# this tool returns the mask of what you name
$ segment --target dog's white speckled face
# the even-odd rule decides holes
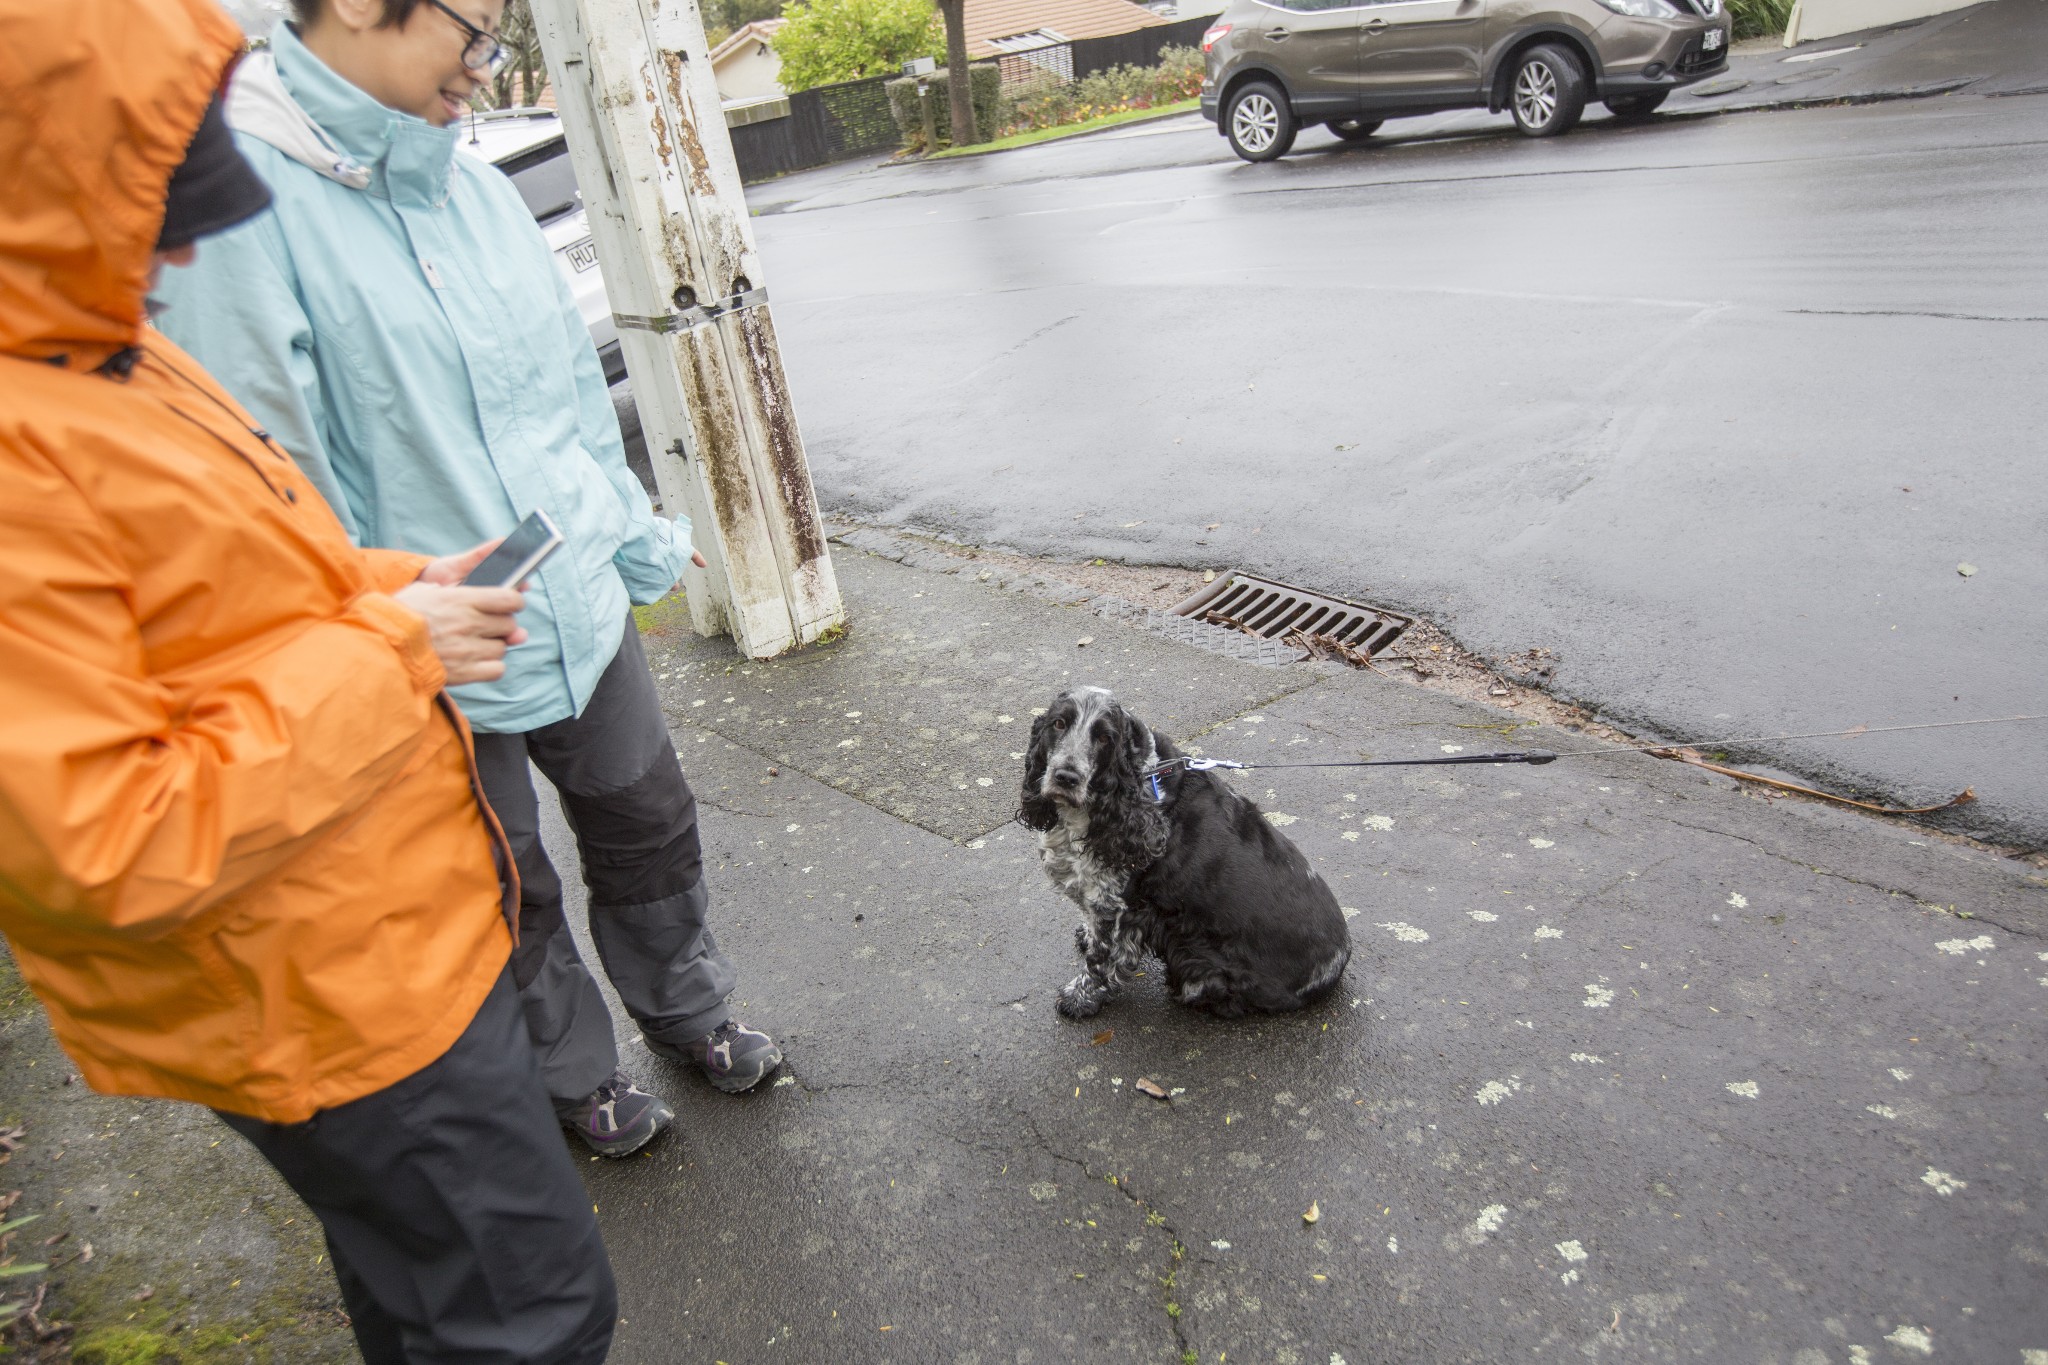
[[[1091,781],[1108,747],[1121,741],[1120,708],[1108,689],[1086,685],[1065,692],[1039,721],[1046,741],[1046,764],[1038,795],[1068,806],[1084,805]]]

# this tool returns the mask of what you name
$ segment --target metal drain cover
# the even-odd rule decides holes
[[[1170,615],[1243,630],[1262,638],[1280,640],[1298,631],[1307,636],[1332,639],[1367,656],[1379,652],[1415,623],[1410,616],[1339,599],[1283,583],[1241,573],[1233,573],[1207,586],[1169,610]]]

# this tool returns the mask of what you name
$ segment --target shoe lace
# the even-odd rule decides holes
[[[623,1097],[636,1087],[632,1079],[622,1072],[615,1072],[612,1076],[600,1085],[594,1093],[593,1098],[598,1105],[614,1102]]]

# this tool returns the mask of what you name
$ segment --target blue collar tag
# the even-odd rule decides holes
[[[1155,773],[1150,776],[1150,784],[1154,801],[1163,804],[1164,798],[1160,774]]]

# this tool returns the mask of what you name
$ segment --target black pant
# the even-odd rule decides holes
[[[367,1365],[598,1365],[607,1354],[617,1314],[616,1289],[588,1195],[543,1090],[510,973],[500,977],[470,1026],[442,1057],[403,1081],[294,1125],[279,1125],[225,1113],[219,1116],[254,1145],[320,1219],[357,1341]]]
[[[514,851],[522,886],[521,939],[514,970],[544,1084],[559,1108],[584,1099],[618,1067],[611,1013],[563,920],[562,884],[539,839],[539,808],[528,763],[538,767],[556,789],[581,856],[591,933],[604,967],[628,1013],[648,1037],[681,1047],[723,1023],[737,975],[709,931],[695,801],[680,767],[635,625],[629,616],[618,652],[600,677],[582,714],[523,733],[477,733],[474,747],[484,791]]]

